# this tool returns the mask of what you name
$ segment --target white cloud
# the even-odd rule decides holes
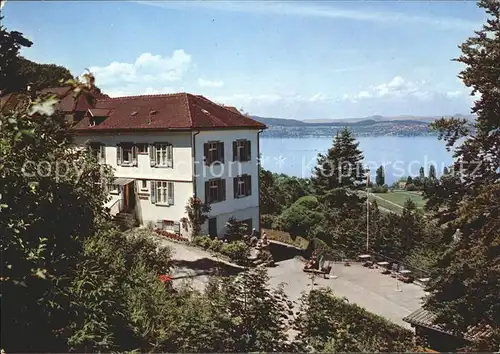
[[[143,2],[138,0],[138,3],[167,8],[174,8],[181,9],[197,7],[201,7],[214,10],[225,11],[249,13],[256,13],[266,15],[283,15],[307,17],[342,19],[360,21],[382,23],[391,23],[409,25],[423,25],[432,26],[443,29],[463,29],[468,30],[480,28],[481,23],[464,19],[449,17],[420,16],[397,12],[379,11],[373,11],[373,8],[364,8],[350,9],[305,2],[267,1],[264,2],[238,1],[211,2],[207,1],[177,1],[173,2],[155,1]]]
[[[168,81],[179,81],[190,66],[192,60],[190,55],[183,50],[174,50],[171,56],[167,57],[163,57],[160,55],[154,55],[150,53],[142,53],[133,63],[117,62],[113,62],[106,66],[93,66],[88,69],[96,76],[96,84],[101,87],[107,87],[111,89],[129,84],[139,85],[156,83]]]
[[[158,88],[148,87],[144,89],[140,89],[136,87],[132,86],[128,86],[122,89],[105,91],[105,93],[112,97],[118,97],[136,95],[146,95],[165,94],[174,93],[179,91],[172,87],[164,87]]]
[[[224,86],[224,82],[222,81],[214,81],[208,80],[201,78],[199,78],[198,81],[199,86],[202,87],[208,87],[219,88]]]

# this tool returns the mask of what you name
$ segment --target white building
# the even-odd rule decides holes
[[[185,208],[191,195],[211,204],[209,219],[202,228],[204,233],[222,236],[225,231],[225,223],[231,216],[248,224],[249,228],[260,228],[259,201],[259,133],[266,128],[263,124],[243,115],[233,108],[220,106],[201,96],[179,93],[180,94],[138,96],[98,99],[95,104],[73,128],[76,144],[81,145],[90,144],[102,163],[106,163],[115,169],[115,180],[111,192],[111,199],[107,205],[113,213],[132,213],[143,226],[150,224],[187,235],[188,231],[183,228],[181,219],[187,217]]]

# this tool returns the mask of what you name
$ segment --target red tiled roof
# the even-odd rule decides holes
[[[175,94],[148,95],[98,99],[92,111],[103,112],[108,109],[107,118],[101,123],[91,127],[89,114],[72,128],[79,132],[130,130],[180,130],[222,128],[242,128],[265,129],[265,125],[241,114],[214,103],[202,96],[183,93]]]
[[[237,108],[236,108],[232,106],[223,106],[227,109],[236,113],[242,114],[241,113]]]
[[[63,87],[46,88],[36,92],[41,95],[52,94],[56,95],[59,101],[54,108],[65,113],[71,113],[77,111],[84,112],[93,106],[88,99],[88,95],[79,95],[77,99],[73,94],[72,87],[68,86]],[[29,97],[29,93],[25,92],[20,93],[12,93],[0,97],[0,111],[5,112],[15,109],[20,105],[28,101]],[[100,95],[96,94],[91,94],[96,98],[100,98]]]
[[[431,312],[422,308],[420,308],[410,314],[402,320],[406,322],[415,325],[435,330],[436,331],[448,334],[453,336],[453,333],[442,326],[435,323],[436,316]],[[483,338],[487,338],[492,335],[492,330],[490,326],[483,324],[479,324],[469,328],[466,333],[463,333],[463,337],[467,340],[472,342],[479,340]]]
[[[88,95],[79,95],[76,99],[71,87],[67,86],[65,87],[46,88],[40,91],[40,94],[53,94],[57,96],[59,100],[60,100],[56,106],[56,110],[64,112],[86,111],[93,106],[88,100]]]

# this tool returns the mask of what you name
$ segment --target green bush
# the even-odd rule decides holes
[[[372,194],[373,193],[387,193],[388,191],[388,186],[386,185],[381,185],[383,186],[377,185],[371,189]]]
[[[208,249],[214,252],[220,252],[223,245],[223,242],[220,240],[216,238],[217,239],[212,240],[210,245],[209,245]]]
[[[261,227],[264,228],[271,228],[275,218],[273,215],[268,214],[265,214],[261,215]]]
[[[234,242],[228,243],[223,243],[221,247],[220,252],[225,255],[238,262],[244,261],[249,257],[250,250],[247,244],[241,241]]]
[[[193,240],[193,242],[195,245],[200,247],[204,249],[208,249],[211,245],[212,243],[212,239],[208,236],[196,236]]]
[[[318,202],[315,196],[306,196],[301,198],[294,203],[279,216],[275,220],[273,224],[273,229],[276,229],[289,232],[293,236],[305,236],[306,238],[311,228],[315,225],[319,224],[323,218],[323,214],[318,209]]]
[[[408,191],[415,191],[417,190],[417,186],[416,188],[415,184],[411,183],[409,184],[407,184],[405,189]]]

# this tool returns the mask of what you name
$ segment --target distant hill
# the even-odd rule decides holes
[[[252,118],[269,126],[295,127],[306,126],[341,126],[368,125],[385,122],[400,123],[411,123],[415,124],[432,122],[443,117],[444,116],[419,116],[405,115],[388,117],[379,115],[375,115],[363,118],[352,118],[330,119],[311,119],[301,121],[301,120],[281,118],[269,118],[256,116],[252,116]],[[471,115],[455,114],[454,117],[460,118],[464,118],[468,120],[473,120],[476,118]]]
[[[269,126],[287,126],[292,127],[304,126],[308,125],[308,123],[298,120],[293,119],[277,118],[268,118],[256,116],[250,116],[254,119],[260,122]]]

